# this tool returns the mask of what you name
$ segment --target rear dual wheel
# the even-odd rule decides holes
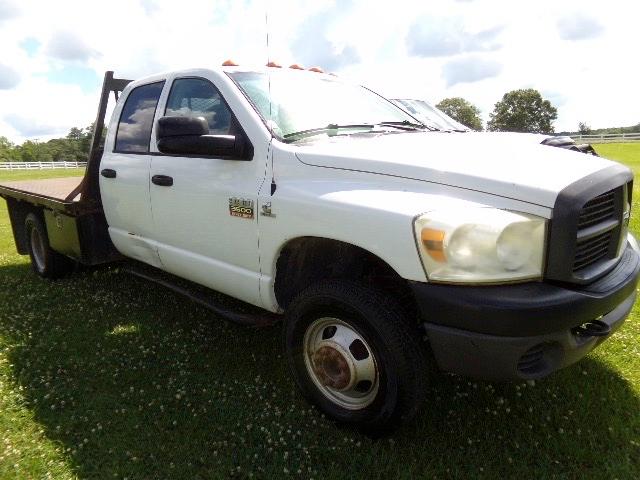
[[[59,278],[71,272],[75,266],[75,262],[67,257],[51,249],[46,228],[39,216],[34,213],[29,213],[25,219],[25,233],[33,271],[41,277],[50,279]]]
[[[359,427],[369,433],[383,433],[394,429],[411,419],[417,412],[425,396],[427,380],[425,349],[418,326],[409,321],[402,308],[387,295],[356,283],[331,279],[311,286],[296,297],[287,310],[284,334],[288,360],[297,384],[307,398],[333,419]]]

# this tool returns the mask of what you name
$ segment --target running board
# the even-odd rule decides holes
[[[222,305],[203,292],[187,288],[160,276],[131,266],[125,266],[122,270],[133,275],[160,285],[188,298],[195,303],[208,309],[227,320],[234,323],[245,326],[266,327],[271,326],[281,320],[282,316],[264,310],[264,313],[241,313],[233,311],[227,307]],[[163,277],[169,275],[162,272]],[[179,279],[183,282],[187,281]]]

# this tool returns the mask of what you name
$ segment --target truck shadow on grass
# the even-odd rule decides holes
[[[528,384],[489,384],[441,374],[424,379],[433,385],[420,417],[389,439],[373,440],[351,430],[337,427],[302,400],[294,386],[281,353],[280,328],[254,329],[228,324],[179,296],[113,269],[85,272],[58,282],[45,282],[34,277],[26,264],[0,267],[0,330],[4,338],[13,381],[23,389],[24,402],[48,437],[64,447],[64,457],[81,478],[161,478],[280,477],[288,473],[303,478],[398,478],[472,476],[572,477],[592,475],[630,479],[639,465],[640,405],[638,394],[608,363],[592,356],[546,380]]]

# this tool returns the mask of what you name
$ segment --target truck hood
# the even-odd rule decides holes
[[[296,156],[302,163],[314,166],[357,171],[400,177],[473,190],[523,201],[552,208],[559,192],[572,183],[588,175],[608,167],[615,163],[602,158],[539,144],[546,136],[523,134],[488,134],[480,132],[455,133],[433,132],[407,132],[403,133],[360,134],[319,139],[300,144]]]

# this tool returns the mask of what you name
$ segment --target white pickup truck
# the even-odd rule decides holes
[[[232,320],[255,324],[283,317],[284,346],[292,374],[304,395],[332,418],[372,431],[391,429],[414,416],[433,381],[427,361],[432,358],[442,371],[496,380],[541,378],[580,359],[619,328],[633,306],[640,267],[638,246],[628,231],[633,176],[629,168],[601,158],[551,146],[528,135],[442,132],[426,126],[384,98],[367,89],[318,72],[290,69],[229,67],[169,72],[130,82],[106,73],[87,172],[79,186],[68,180],[1,183],[0,194],[7,200],[18,252],[30,255],[35,272],[46,278],[68,273],[76,263],[93,265],[115,261],[139,263],[229,295],[267,311],[253,316],[209,305]],[[110,92],[121,92],[101,150],[103,121]],[[161,284],[172,286],[165,273]]]

